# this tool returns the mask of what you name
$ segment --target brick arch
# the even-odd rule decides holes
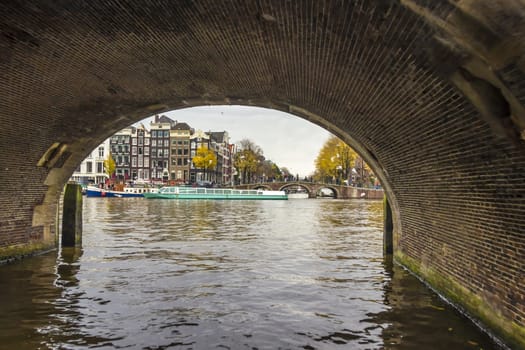
[[[313,191],[311,187],[302,183],[291,182],[291,183],[284,185],[279,188],[280,191],[283,191],[292,186],[298,186],[303,188],[309,192],[307,193],[312,193]]]
[[[273,190],[271,186],[262,184],[259,184],[253,187],[253,189],[272,190]]]
[[[154,3],[130,2],[69,3],[67,9],[58,4],[32,1],[4,4],[0,10],[0,147],[1,153],[0,256],[53,247],[56,206],[61,187],[85,155],[111,133],[151,114],[205,104],[234,104],[260,106],[289,112],[329,129],[357,149],[378,173],[391,202],[394,219],[394,257],[518,347],[525,347],[524,263],[525,169],[524,132],[525,128],[524,5],[514,1],[350,1],[242,1],[226,2],[208,0],[178,3],[162,0]]]
[[[318,186],[320,187],[316,190],[319,192],[322,189],[326,188],[332,190],[332,191],[334,194],[334,198],[340,198],[340,194],[338,190],[334,187],[329,185],[324,185],[322,186]]]

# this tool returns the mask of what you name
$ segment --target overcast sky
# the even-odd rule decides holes
[[[245,138],[249,139],[262,148],[265,158],[271,160],[280,167],[287,167],[294,175],[298,173],[301,177],[311,175],[315,168],[314,162],[322,145],[329,138],[330,133],[316,125],[290,114],[274,110],[247,106],[203,106],[173,111],[162,114],[180,122],[185,122],[193,128],[205,131],[228,131],[231,143],[236,143]],[[150,117],[142,121],[149,130]]]

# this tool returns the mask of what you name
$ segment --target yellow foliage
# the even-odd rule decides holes
[[[104,161],[104,169],[109,178],[112,176],[116,169],[116,164],[111,154],[112,153],[109,153],[107,158]]]
[[[217,158],[216,153],[206,147],[202,146],[197,149],[195,157],[193,157],[193,162],[196,168],[204,169],[208,170],[216,168],[217,163]]]
[[[321,149],[315,161],[316,169],[316,174],[319,180],[324,180],[327,178],[338,178],[343,180],[348,178],[351,174],[351,170],[357,157],[357,153],[345,143],[335,136],[331,136],[325,143]]]

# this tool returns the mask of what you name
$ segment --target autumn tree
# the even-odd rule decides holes
[[[240,175],[241,183],[250,183],[252,180],[254,175],[257,176],[257,172],[260,168],[261,161],[264,161],[263,152],[261,148],[252,141],[248,139],[244,139],[239,142],[238,146],[238,150],[234,158],[234,165]]]
[[[109,153],[107,157],[104,161],[104,168],[105,172],[108,176],[108,178],[111,178],[115,172],[116,168],[116,164],[113,158],[111,153]]]
[[[354,150],[341,140],[335,136],[331,136],[325,143],[321,149],[315,161],[316,169],[315,178],[320,181],[327,182],[331,181],[333,179],[338,179],[339,183],[343,179],[348,179],[351,175],[351,171],[355,160],[357,156],[357,154]]]
[[[206,175],[211,169],[215,169],[217,165],[217,157],[214,151],[204,146],[202,146],[197,149],[196,154],[193,158],[193,162],[195,167],[204,170],[204,176],[206,179]]]

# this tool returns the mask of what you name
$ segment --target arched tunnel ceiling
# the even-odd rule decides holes
[[[399,259],[411,261],[449,280],[467,295],[478,295],[486,309],[503,316],[490,325],[504,333],[508,324],[518,325],[512,341],[525,344],[523,294],[517,305],[512,291],[525,290],[525,221],[525,155],[524,151],[525,109],[525,7],[521,1],[438,1],[434,0],[316,1],[124,1],[7,1],[0,4],[0,94],[1,150],[0,247],[45,240],[53,235],[57,198],[63,184],[86,153],[109,135],[143,117],[168,110],[206,104],[234,104],[262,106],[290,112],[324,126],[354,145],[377,170],[392,202],[396,232],[395,244]],[[466,304],[466,308],[484,319],[484,312]]]

